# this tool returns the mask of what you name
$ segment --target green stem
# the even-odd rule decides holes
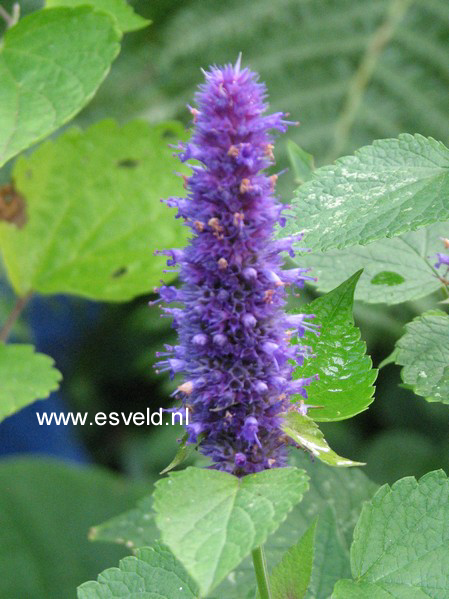
[[[12,14],[10,14],[0,5],[0,17],[4,19],[5,22],[8,29],[14,26],[19,21],[20,15],[20,6],[18,2],[15,2],[12,10]]]
[[[18,298],[15,305],[2,329],[0,331],[0,342],[6,342],[13,327],[29,300],[33,292],[30,292],[24,296]]]
[[[393,0],[389,4],[388,12],[384,21],[369,40],[366,50],[356,71],[350,82],[346,98],[342,110],[335,127],[334,145],[325,159],[325,163],[332,162],[340,156],[345,147],[367,88],[372,79],[379,60],[383,52],[395,33],[397,27],[406,13],[413,0]]]
[[[257,584],[258,586],[260,599],[272,599],[270,587],[269,578],[265,556],[264,550],[262,545],[252,551],[252,556]]]

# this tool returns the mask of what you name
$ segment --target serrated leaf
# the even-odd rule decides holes
[[[204,595],[217,585],[254,549],[265,542],[268,536],[276,530],[296,503],[300,501],[308,486],[306,472],[293,468],[279,468],[248,475],[240,479],[225,472],[188,467],[185,471],[170,473],[169,478],[158,481],[154,497],[154,507],[156,514],[156,523],[161,532],[162,540],[180,561],[199,586],[200,592]]]
[[[401,374],[403,382],[417,394],[425,397],[428,401],[449,404],[449,316],[443,312],[435,310],[426,312],[415,318],[412,322],[407,324],[405,335],[398,340],[396,344],[395,360],[397,364],[403,366]]]
[[[75,597],[75,587],[88,579],[96,577],[99,571],[118,561],[128,553],[124,548],[92,543],[87,540],[87,531],[92,522],[110,518],[113,514],[130,508],[144,492],[144,485],[133,483],[99,468],[85,465],[81,467],[42,457],[38,458],[3,459],[0,463],[0,519],[0,597],[10,599],[66,599]]]
[[[314,160],[313,156],[304,150],[293,141],[289,140],[287,143],[287,151],[290,163],[292,166],[295,177],[295,184],[301,184],[311,179],[314,171]]]
[[[343,577],[350,577],[349,548],[352,537],[353,528],[358,518],[363,501],[372,497],[377,487],[358,469],[331,469],[318,461],[311,462],[309,455],[303,452],[293,451],[291,457],[291,463],[306,470],[310,478],[310,488],[300,505],[293,508],[292,512],[274,535],[269,537],[265,545],[268,563],[273,565],[280,561],[286,550],[297,542],[298,538],[307,531],[313,518],[319,515],[316,531],[314,563],[307,599],[328,599],[336,581]],[[152,544],[158,536],[153,520],[152,507],[152,497],[147,497],[138,503],[138,507],[92,529],[89,536],[93,540],[117,542],[135,548]],[[256,590],[250,590],[255,586],[253,565],[250,558],[246,558],[211,595],[214,599],[240,599],[247,596],[249,588],[252,598]]]
[[[297,544],[290,548],[284,555],[281,561],[275,568],[270,576],[270,580],[273,599],[304,599],[309,584],[312,571],[316,524],[316,520],[300,539]]]
[[[46,11],[39,11],[24,18],[5,34],[0,54],[0,166],[15,155],[49,134],[68,121],[90,100],[108,72],[111,64],[119,51],[120,34],[112,18],[104,13],[94,12],[89,8],[85,6],[74,8],[57,8]]]
[[[149,496],[142,499],[138,502],[137,507],[116,516],[107,521],[93,527],[89,530],[89,539],[92,541],[107,541],[125,545],[129,548],[140,548],[151,544],[158,537],[158,532],[154,520],[154,514],[152,508],[152,497]]]
[[[317,253],[303,254],[297,259],[298,265],[310,267],[317,280],[318,291],[327,292],[334,288],[347,278],[358,268],[364,269],[356,288],[355,299],[371,303],[384,303],[393,304],[425,297],[442,287],[434,267],[436,254],[441,248],[440,237],[444,237],[449,229],[449,222],[431,225],[415,232],[405,234],[395,238],[378,241],[368,245]]]
[[[298,189],[296,197],[292,204],[293,215],[282,234],[296,233],[299,227],[304,230],[306,245],[316,251],[348,247],[359,244],[364,245],[374,241],[399,235],[439,221],[449,220],[449,150],[440,142],[418,135],[401,134],[398,139],[377,140],[372,145],[363,147],[352,156],[343,157],[333,165],[323,167],[315,171],[312,179]]]
[[[138,30],[148,25],[152,22],[135,13],[132,7],[128,4],[126,0],[46,0],[45,5],[48,9],[61,6],[66,6],[70,7],[82,5],[88,5],[100,11],[103,11],[113,16],[122,32],[126,32]]]
[[[354,291],[361,272],[359,271],[331,292],[314,300],[311,304],[304,307],[301,311],[308,314],[315,314],[314,323],[321,325],[319,337],[310,333],[305,336],[305,344],[311,347],[316,357],[306,361],[304,365],[296,367],[293,378],[307,378],[318,374],[320,378],[312,383],[308,389],[309,397],[307,404],[321,407],[309,412],[315,421],[331,421],[349,418],[366,409],[373,402],[374,384],[378,371],[372,368],[372,361],[365,353],[366,347],[364,342],[360,340],[360,331],[354,324],[352,313]]]
[[[22,344],[8,344],[0,343],[0,421],[10,415],[38,399],[46,399],[52,391],[58,389],[62,375],[54,366],[54,360],[45,354],[35,353],[33,346]]]
[[[341,578],[350,576],[349,551],[354,526],[359,516],[362,504],[365,500],[371,498],[377,487],[364,474],[362,470],[356,468],[346,469],[330,468],[317,460],[312,461],[309,455],[295,450],[291,455],[291,463],[306,470],[310,478],[310,488],[301,503],[293,508],[292,512],[274,535],[269,538],[265,545],[265,550],[268,564],[278,564],[287,549],[297,542],[298,538],[307,531],[312,520],[318,515],[315,543],[314,561],[310,585],[305,599],[329,599],[335,583]],[[248,557],[211,595],[211,599],[240,599],[246,594],[246,590],[255,585],[253,565]]]
[[[444,471],[437,471],[426,474],[418,481],[412,477],[403,478],[390,487],[386,485],[380,488],[372,500],[364,506],[354,533],[354,539],[351,549],[351,568],[354,581],[340,581],[335,588],[333,599],[365,598],[374,599],[394,598],[401,599],[445,599],[449,586],[449,531],[447,524],[449,517],[449,482]]]
[[[98,577],[98,582],[91,581],[83,584],[78,589],[77,599],[111,599],[119,597],[123,599],[143,598],[148,599],[198,599],[197,587],[179,562],[168,549],[158,542],[152,546],[137,550],[136,556],[123,558],[120,563],[118,568],[110,568],[102,572]]]
[[[53,142],[46,142],[29,157],[20,157],[14,168],[15,185],[26,201],[28,221],[21,230],[8,223],[0,223],[0,245],[9,277],[18,293],[32,289],[45,293],[71,293],[98,300],[122,301],[150,291],[159,281],[166,259],[152,255],[155,249],[182,246],[186,237],[186,230],[167,207],[160,203],[160,198],[182,192],[182,183],[173,174],[175,161],[168,146],[169,140],[181,138],[186,134],[178,123],[162,123],[153,127],[137,120],[121,127],[111,121],[103,121],[82,132],[73,128]]]
[[[331,466],[341,467],[360,466],[365,464],[353,461],[342,457],[337,454],[330,448],[325,439],[323,434],[316,423],[312,419],[307,416],[295,411],[292,411],[284,415],[284,421],[282,424],[282,429],[286,434],[303,448],[321,461]]]

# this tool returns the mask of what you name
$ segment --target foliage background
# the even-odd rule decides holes
[[[130,1],[138,13],[154,21],[151,27],[125,35],[121,53],[95,98],[74,121],[82,127],[111,116],[123,124],[137,115],[153,123],[174,118],[188,126],[189,114],[185,107],[202,76],[199,68],[235,60],[241,50],[244,63],[258,71],[267,84],[272,109],[287,111],[302,125],[279,141],[276,150],[279,170],[288,167],[286,144],[289,137],[314,156],[320,166],[379,138],[394,137],[403,132],[418,133],[448,142],[449,114],[447,40],[449,29],[449,6],[445,0],[245,0],[186,0]],[[152,372],[155,351],[173,338],[170,327],[155,309],[147,308],[148,295],[120,304],[97,304],[74,298],[40,298],[25,312],[26,322],[15,328],[16,338],[29,339],[38,334],[40,316],[69,302],[68,319],[63,319],[47,350],[63,373],[62,395],[72,411],[138,411],[149,405],[166,406],[174,384]],[[380,371],[375,401],[368,411],[349,421],[321,425],[329,443],[339,454],[368,463],[364,471],[377,483],[390,482],[409,474],[419,476],[435,468],[449,469],[449,412],[446,405],[426,402],[400,386],[399,368],[391,364]],[[180,431],[172,427],[150,430],[128,427],[84,427],[75,431],[91,462],[128,475],[138,481],[151,482],[174,455]],[[390,306],[357,302],[354,315],[376,366],[391,353],[395,341],[404,333],[404,324],[440,299],[439,291],[432,297]],[[282,176],[278,189],[287,201],[295,184],[291,170]],[[5,288],[0,301],[0,313],[3,321],[13,301]],[[41,6],[38,0],[21,1],[23,15]],[[0,171],[0,183],[8,180],[11,164]],[[317,293],[308,288],[300,301],[310,301]],[[52,317],[45,326],[56,326]],[[8,10],[13,3],[1,2]],[[165,218],[173,218],[168,209]]]

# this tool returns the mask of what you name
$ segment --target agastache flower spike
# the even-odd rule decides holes
[[[283,206],[274,196],[275,177],[266,175],[263,171],[273,163],[273,129],[284,133],[292,123],[285,120],[282,113],[266,114],[266,88],[250,70],[240,68],[240,58],[235,66],[215,67],[204,73],[206,80],[195,96],[197,108],[192,108],[194,130],[190,143],[181,146],[180,161],[196,160],[192,175],[185,179],[188,192],[187,199],[170,198],[166,204],[178,207],[178,214],[192,230],[190,244],[183,250],[165,250],[170,267],[176,262],[180,267],[181,289],[163,286],[158,290],[165,302],[183,302],[184,308],[164,308],[165,315],[172,313],[179,336],[179,345],[174,347],[171,355],[156,365],[159,371],[183,372],[185,380],[178,388],[184,407],[191,410],[188,437],[190,442],[199,442],[199,450],[212,459],[213,467],[239,476],[286,464],[286,441],[281,429],[281,414],[291,408],[290,395],[297,394],[307,398],[306,388],[312,379],[292,380],[292,361],[302,363],[308,348],[288,343],[293,333],[302,338],[305,331],[318,332],[304,315],[287,316],[284,311],[286,290],[289,286],[302,287],[307,277],[306,269],[282,270],[282,251],[293,255],[292,244],[302,238],[300,234],[277,240],[273,240],[275,225],[284,223]],[[297,408],[306,411],[305,403]]]

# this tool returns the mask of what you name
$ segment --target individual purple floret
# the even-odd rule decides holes
[[[446,268],[446,276],[449,272],[449,254],[441,253],[437,253],[436,255],[437,261],[435,264],[435,268],[439,269],[443,264]],[[445,238],[440,238],[443,243],[445,249],[449,249],[449,239]],[[447,284],[446,281],[445,284]]]
[[[449,267],[449,255],[447,254],[441,253],[437,253],[436,255],[438,260],[436,264],[435,265],[436,268],[440,268],[443,265]]]
[[[179,346],[165,348],[164,359],[156,365],[159,371],[184,374],[184,381],[178,388],[184,407],[189,409],[188,441],[192,443],[199,442],[199,450],[212,459],[213,467],[239,476],[286,464],[286,439],[280,428],[281,414],[292,407],[290,397],[297,394],[307,397],[305,389],[315,377],[293,381],[291,360],[302,364],[308,348],[289,342],[293,335],[302,336],[306,330],[317,332],[317,326],[308,322],[309,316],[284,314],[286,286],[304,286],[307,269],[281,270],[283,251],[294,255],[293,244],[301,239],[301,233],[281,240],[273,240],[276,224],[285,224],[284,206],[273,196],[277,175],[269,176],[262,171],[273,163],[273,138],[269,130],[285,131],[290,124],[281,113],[266,115],[265,87],[249,69],[241,69],[239,59],[235,66],[212,67],[195,97],[197,108],[190,108],[195,126],[190,143],[180,146],[182,163],[194,158],[193,174],[185,181],[189,192],[187,199],[171,198],[165,203],[176,208],[193,234],[186,249],[165,250],[157,253],[169,256],[168,265],[180,264],[181,287],[163,286],[157,290],[165,303],[180,302],[184,307],[163,308],[164,312],[172,316],[179,335]]]

